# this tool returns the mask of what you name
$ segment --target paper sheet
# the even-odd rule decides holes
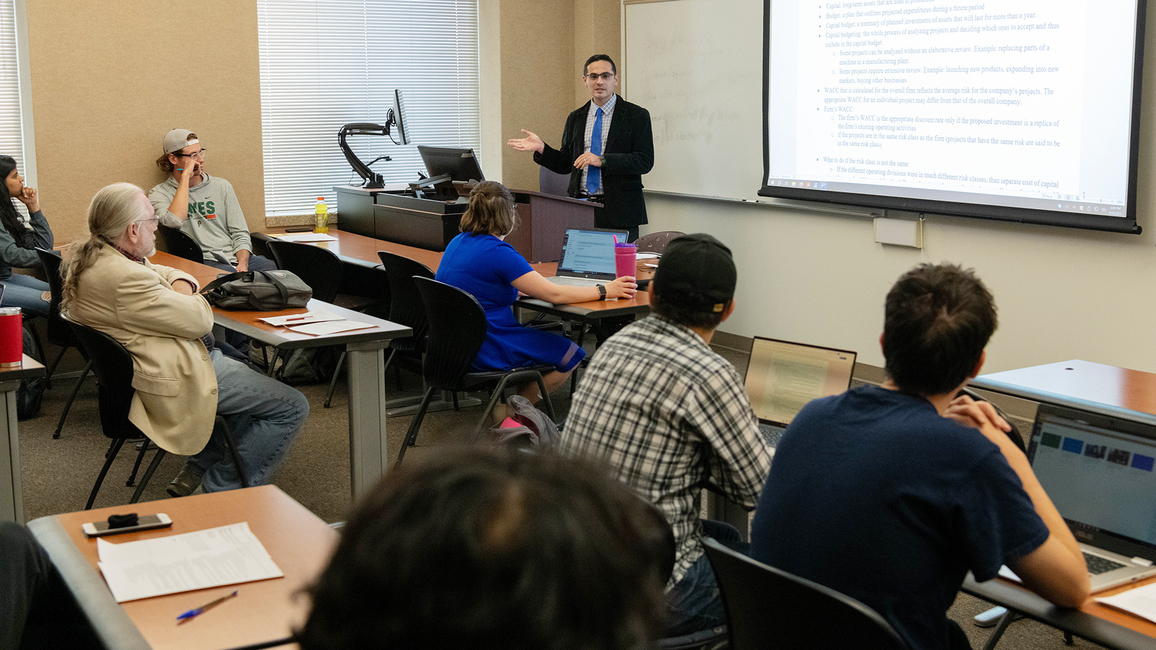
[[[302,243],[324,242],[331,241],[337,241],[337,238],[326,234],[312,233],[302,233],[298,234],[286,234],[276,237],[282,241]]]
[[[661,256],[657,253],[644,252],[636,254],[636,259],[640,260],[657,259]]]
[[[323,310],[309,311],[304,313],[285,316],[264,317],[259,319],[260,320],[274,326],[302,325],[319,322],[344,320],[342,317]]]
[[[246,521],[236,524],[178,535],[117,544],[98,537],[98,564],[117,603],[169,594],[280,577],[284,575],[249,528]]]
[[[313,335],[322,335],[375,327],[375,325],[361,322],[343,320],[339,321],[319,322],[301,326],[300,327],[294,326],[288,327],[293,331]]]
[[[1156,623],[1156,583],[1132,589],[1113,596],[1095,598],[1097,602],[1131,613]]]

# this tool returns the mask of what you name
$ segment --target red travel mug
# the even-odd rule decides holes
[[[636,260],[637,248],[636,244],[630,243],[615,243],[616,278],[625,276],[634,277],[636,274]]]
[[[20,367],[22,362],[23,346],[23,336],[21,310],[15,307],[0,308],[0,368],[7,368]]]

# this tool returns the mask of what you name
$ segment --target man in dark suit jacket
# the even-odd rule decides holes
[[[560,149],[555,149],[547,145],[534,133],[522,129],[525,138],[508,140],[508,144],[518,151],[534,151],[534,161],[556,173],[571,173],[568,196],[591,199],[604,205],[595,211],[596,226],[606,228],[628,229],[630,242],[638,237],[639,225],[647,223],[641,175],[649,172],[653,165],[654,153],[650,115],[646,109],[626,101],[614,93],[618,80],[615,66],[609,55],[600,54],[589,57],[584,67],[583,80],[592,97],[591,101],[571,113],[567,119]]]

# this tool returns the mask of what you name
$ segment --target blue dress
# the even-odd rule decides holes
[[[493,236],[462,233],[451,241],[441,259],[436,276],[437,280],[466,291],[475,297],[484,309],[487,320],[487,334],[473,365],[480,370],[501,370],[539,364],[551,364],[559,371],[569,372],[585,357],[584,351],[568,339],[552,333],[526,328],[515,320],[511,307],[519,293],[510,283],[533,270],[527,261],[509,244]]]

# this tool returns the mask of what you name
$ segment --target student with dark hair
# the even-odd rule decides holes
[[[660,514],[628,490],[605,478],[605,472],[555,455],[475,448],[442,450],[437,456],[405,464],[390,472],[359,504],[348,521],[331,562],[311,590],[312,610],[298,637],[303,650],[347,650],[373,648],[397,650],[589,650],[634,650],[650,646],[662,624],[662,584],[672,564],[671,532]]]
[[[725,619],[714,575],[702,548],[701,537],[707,535],[741,552],[746,550],[736,530],[723,523],[699,519],[701,489],[713,482],[733,501],[747,508],[754,508],[771,462],[771,453],[761,434],[742,381],[733,366],[709,347],[715,329],[733,312],[737,272],[729,249],[710,235],[696,233],[669,242],[649,289],[652,313],[608,338],[595,354],[578,389],[558,444],[565,453],[602,459],[620,479],[658,507],[672,525],[678,557],[667,588],[668,636],[677,636],[722,625]]]
[[[584,66],[582,80],[592,99],[568,115],[559,149],[550,148],[537,134],[523,129],[523,138],[510,139],[507,144],[518,151],[532,151],[535,162],[558,174],[570,174],[568,196],[590,200],[596,203],[595,222],[598,227],[627,229],[629,242],[638,238],[640,225],[648,223],[641,177],[653,168],[654,152],[651,118],[647,110],[615,94],[618,81],[616,66],[609,55],[597,54],[588,58]]]
[[[0,307],[16,307],[42,315],[49,314],[50,289],[47,282],[31,276],[13,273],[12,267],[27,268],[40,268],[40,263],[34,248],[39,247],[51,250],[54,244],[53,232],[40,209],[38,194],[36,188],[26,187],[13,158],[5,155],[0,155],[0,175],[5,179],[0,189],[0,246],[0,284],[4,284],[4,292]],[[27,226],[19,216],[11,199],[19,200],[28,209],[29,217]]]
[[[551,393],[562,384],[585,355],[583,349],[562,336],[524,327],[515,319],[511,307],[519,292],[555,304],[563,304],[632,297],[637,286],[633,277],[621,277],[598,287],[567,286],[552,283],[539,274],[505,239],[517,225],[513,198],[507,189],[499,183],[486,181],[478,184],[470,195],[468,207],[461,220],[462,233],[451,241],[442,257],[436,276],[437,280],[464,290],[474,296],[485,310],[488,326],[485,340],[474,362],[475,367],[484,370],[501,370],[536,364],[553,364],[555,369],[544,377],[545,388]],[[537,384],[531,382],[521,392],[532,403],[539,401]]]
[[[973,273],[952,265],[922,265],[902,276],[887,295],[882,343],[887,379],[881,386],[867,386],[809,403],[792,422],[781,441],[752,525],[751,557],[840,591],[868,605],[888,620],[914,650],[970,648],[962,630],[945,615],[969,569],[980,582],[993,578],[1004,563],[1020,576],[1027,587],[1059,606],[1078,607],[1090,593],[1087,569],[1075,539],[1035,477],[1024,453],[1005,433],[1009,428],[990,404],[956,396],[968,379],[977,375],[985,360],[985,348],[998,323],[993,297]]]

